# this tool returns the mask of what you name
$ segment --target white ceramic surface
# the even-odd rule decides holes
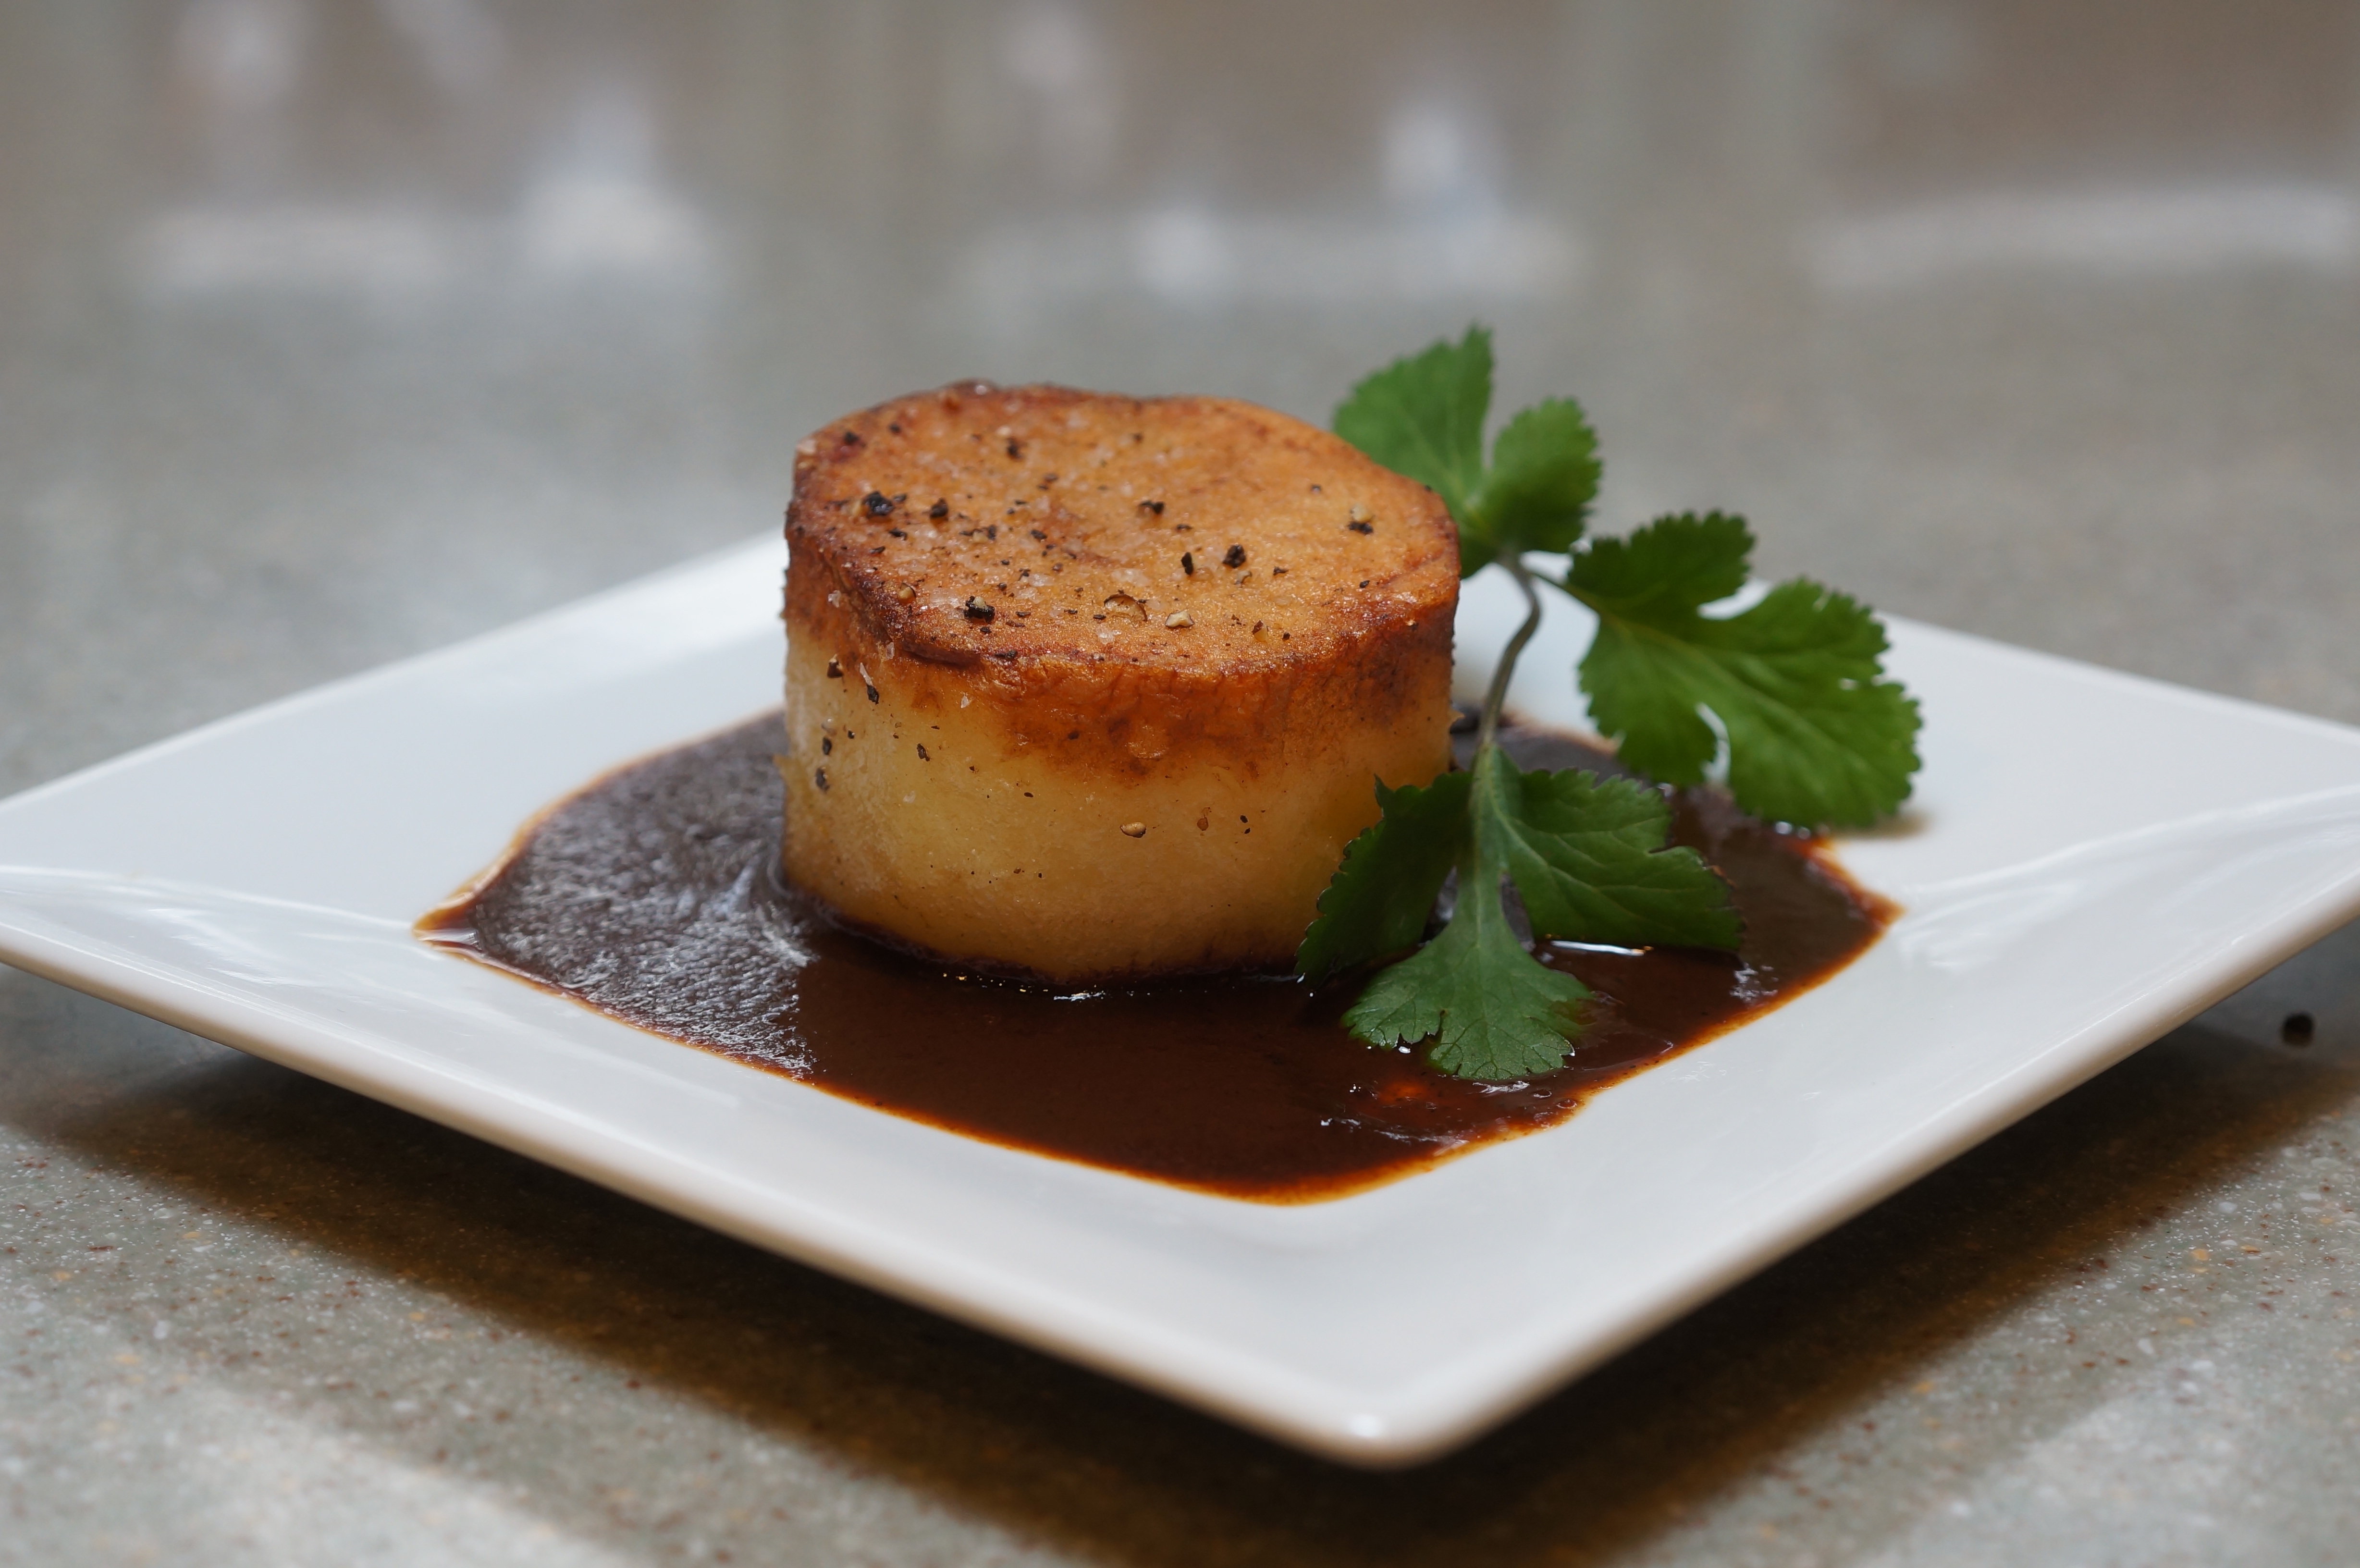
[[[1790,1006],[1602,1095],[1571,1122],[1356,1197],[1296,1208],[1239,1203],[999,1148],[889,1116],[624,1026],[415,941],[410,922],[497,854],[533,811],[616,763],[756,713],[776,699],[780,546],[766,539],[480,639],[250,713],[0,802],[0,959],[511,1147],[727,1232],[1142,1383],[1295,1443],[1358,1464],[1408,1463],[1460,1441],[2112,1062],[2360,911],[2360,732],[1898,622],[1891,666],[1925,702],[1927,769],[1903,822],[1842,845],[1854,875],[1907,911],[1861,962]],[[1563,601],[1518,673],[1516,705],[1538,718],[1579,722],[1566,673],[1586,633]],[[1461,610],[1462,670],[1477,671],[1514,613],[1502,584],[1479,578]]]

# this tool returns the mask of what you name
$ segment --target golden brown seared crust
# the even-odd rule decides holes
[[[967,382],[890,401],[828,426],[799,446],[787,528],[792,550],[787,616],[799,636],[839,639],[847,655],[915,661],[895,671],[913,702],[988,682],[1017,729],[1008,740],[1090,768],[1151,766],[1211,745],[1246,763],[1274,736],[1339,705],[1363,724],[1429,707],[1437,659],[1446,672],[1458,574],[1456,532],[1439,498],[1321,430],[1253,405],[1213,397],[1131,398],[1044,386],[1008,388]],[[956,680],[928,681],[927,664]]]

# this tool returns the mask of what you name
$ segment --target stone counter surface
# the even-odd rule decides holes
[[[1610,530],[1670,506],[1736,506],[1757,520],[1766,572],[1825,575],[1896,613],[2352,723],[2360,700],[2360,13],[2327,4],[1577,3],[1555,5],[591,5],[243,0],[0,5],[0,793],[325,680],[495,626],[770,527],[784,503],[794,440],[837,411],[960,375],[1247,397],[1319,420],[1358,373],[1479,316],[1500,329],[1502,403],[1578,393],[1604,433]],[[2360,930],[2355,928],[1443,1462],[1392,1476],[1346,1471],[719,1236],[422,1121],[18,973],[0,969],[0,1563],[2343,1564],[2360,1542]]]

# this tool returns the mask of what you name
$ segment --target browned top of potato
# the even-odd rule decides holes
[[[963,667],[986,659],[1153,665],[1215,678],[1322,658],[1449,613],[1459,575],[1456,534],[1444,505],[1431,491],[1370,461],[1339,439],[1265,408],[1216,397],[1132,398],[1053,387],[964,383],[892,400],[831,424],[798,446],[788,532],[799,565],[825,564],[847,611],[898,656]]]

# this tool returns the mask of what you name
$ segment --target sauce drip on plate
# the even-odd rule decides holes
[[[1875,941],[1892,910],[1854,886],[1809,838],[1746,819],[1719,792],[1688,789],[1674,796],[1674,842],[1694,846],[1730,880],[1747,931],[1740,953],[1662,948],[1637,953],[1546,944],[1540,956],[1599,993],[1568,1066],[1526,1083],[1480,1085],[1437,1074],[1410,1051],[1371,1050],[1338,1026],[1349,987],[1312,991],[1285,976],[1219,975],[1071,995],[943,968],[834,928],[777,876],[781,799],[774,716],[618,769],[545,813],[484,881],[419,923],[421,935],[639,1027],[790,1076],[847,1099],[990,1141],[1239,1198],[1284,1203],[1328,1199],[1402,1176],[1468,1148],[1556,1124],[1604,1086],[1702,1041],[1825,979]],[[1523,767],[1616,768],[1612,756],[1554,732],[1507,724],[1501,739]]]

